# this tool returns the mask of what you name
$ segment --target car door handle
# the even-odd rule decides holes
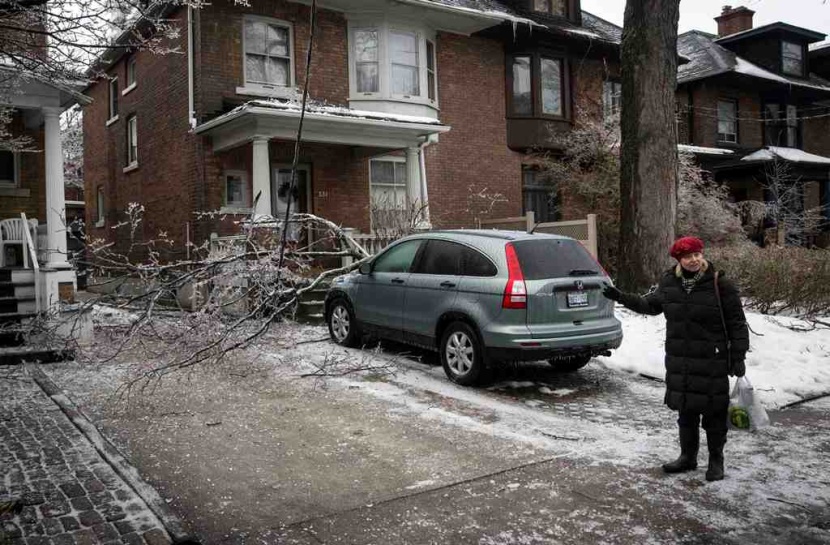
[[[443,281],[445,282],[439,283],[440,287],[447,288],[453,288],[457,285],[455,283],[447,281]]]
[[[393,283],[398,284],[403,284],[405,283],[403,279],[399,278],[394,278],[390,281]]]

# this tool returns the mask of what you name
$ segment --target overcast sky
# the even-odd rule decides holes
[[[721,14],[723,5],[731,5],[735,7],[743,5],[756,12],[754,18],[754,27],[780,21],[824,33],[830,35],[830,0],[746,0],[742,1],[716,0],[681,0],[679,29],[680,33],[694,29],[716,33],[718,28],[713,18]],[[622,26],[625,0],[582,0],[582,8],[613,23]]]

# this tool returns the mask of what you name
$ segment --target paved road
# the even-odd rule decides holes
[[[61,545],[105,543],[109,544],[158,545],[170,543],[170,538],[159,521],[130,487],[99,454],[94,445],[72,422],[59,407],[21,367],[0,366],[0,502],[19,501],[23,510],[17,514],[7,513],[0,516],[0,545]]]
[[[727,446],[727,480],[709,485],[703,479],[706,456],[701,454],[701,470],[679,476],[664,476],[658,464],[676,455],[675,415],[662,406],[662,384],[609,370],[596,361],[577,373],[560,376],[543,364],[517,366],[501,371],[493,385],[479,390],[449,385],[433,358],[391,346],[372,351],[346,350],[326,343],[294,344],[299,340],[324,337],[322,329],[305,328],[250,350],[222,366],[165,379],[151,390],[114,404],[109,396],[123,369],[61,365],[49,367],[49,374],[125,452],[174,509],[207,543],[382,544],[675,544],[830,544],[830,464],[830,403],[816,403],[772,415],[776,425],[760,434],[731,434]],[[298,378],[322,372],[344,376]]]

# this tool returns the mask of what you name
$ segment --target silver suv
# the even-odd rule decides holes
[[[605,271],[580,243],[568,237],[508,231],[462,230],[423,233],[398,240],[352,273],[336,278],[326,297],[325,314],[332,340],[344,346],[360,346],[364,335],[395,340],[437,351],[449,380],[466,386],[482,382],[492,365],[505,361],[548,360],[555,368],[570,371],[584,367],[592,357],[621,346],[622,326],[614,315],[613,302],[601,295],[602,284],[611,282]]]

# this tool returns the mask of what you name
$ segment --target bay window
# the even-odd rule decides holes
[[[405,113],[430,115],[427,110],[417,110],[421,106],[437,107],[437,72],[435,34],[433,30],[414,24],[397,24],[388,22],[352,21],[349,32],[350,90],[350,101],[368,101],[370,103],[359,108]],[[420,106],[406,106],[405,103],[416,104]]]
[[[569,101],[567,70],[567,63],[562,59],[536,54],[518,54],[510,57],[508,71],[509,115],[516,117],[544,117],[565,118],[569,117],[568,99]]]

